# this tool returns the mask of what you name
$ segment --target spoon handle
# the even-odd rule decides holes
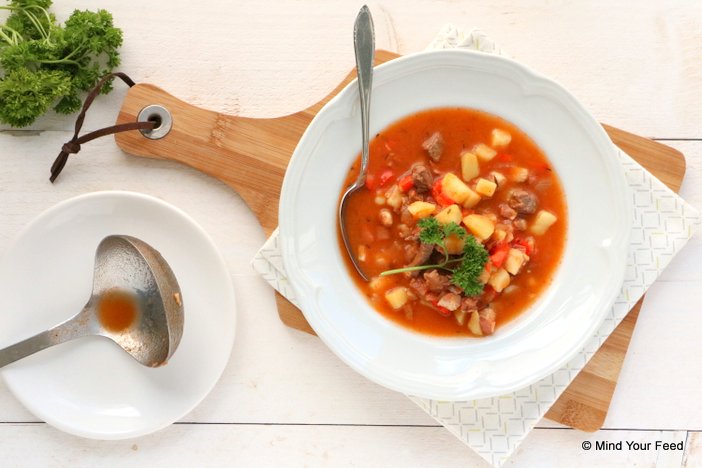
[[[58,325],[12,345],[0,350],[0,368],[49,347],[91,334],[90,325],[90,317],[84,315],[85,310],[77,315]]]
[[[364,5],[359,12],[354,25],[354,42],[361,110],[362,132],[362,150],[361,165],[356,186],[362,186],[365,182],[369,157],[369,118],[375,49],[373,21],[368,7]]]

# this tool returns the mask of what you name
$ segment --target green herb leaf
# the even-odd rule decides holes
[[[436,218],[431,216],[420,220],[419,220],[417,224],[421,229],[419,236],[420,242],[427,244],[435,244],[440,245],[444,239],[444,233],[441,225]]]
[[[32,72],[24,68],[20,68],[9,73],[0,82],[0,121],[6,122],[18,127],[29,125],[40,115],[46,112],[54,101],[64,94],[68,93],[71,87],[70,78],[65,72],[40,70]]]
[[[23,127],[31,124],[52,106],[58,113],[71,113],[77,111],[81,105],[79,94],[92,89],[101,77],[110,72],[120,63],[118,50],[122,43],[122,31],[113,25],[112,15],[105,10],[91,11],[74,11],[63,26],[57,24],[55,16],[47,10],[52,2],[48,0],[11,0],[8,6],[0,7],[11,12],[4,25],[0,25],[0,122],[16,127]],[[102,90],[103,94],[109,92],[111,88],[109,82]]]
[[[482,293],[484,285],[478,280],[488,260],[489,255],[484,246],[477,241],[474,236],[468,234],[464,228],[452,222],[442,226],[435,217],[428,217],[420,220],[417,224],[420,228],[419,239],[422,243],[438,246],[445,252],[445,258],[443,262],[436,264],[408,267],[384,271],[380,276],[385,276],[399,273],[432,269],[440,269],[451,272],[451,281],[465,292],[469,296],[476,296]],[[452,258],[446,253],[445,238],[454,234],[465,241],[462,255]]]
[[[472,296],[476,296],[482,293],[484,286],[478,279],[484,269],[489,257],[488,253],[482,244],[478,243],[473,236],[468,236],[465,241],[463,257],[461,262],[453,272],[451,279],[452,283],[462,288],[467,295]]]
[[[467,233],[465,229],[453,222],[451,222],[443,226],[443,230],[444,238],[455,234],[458,238],[463,239],[466,237]]]

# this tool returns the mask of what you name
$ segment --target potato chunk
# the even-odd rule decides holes
[[[499,268],[498,270],[491,274],[488,284],[492,286],[495,291],[499,293],[509,285],[510,281],[510,276],[508,272],[503,268]]]
[[[486,145],[482,143],[480,143],[473,148],[473,153],[481,160],[486,162],[492,160],[496,156],[497,152],[493,149]]]
[[[489,266],[490,268],[490,263],[488,262],[478,278],[481,284],[486,284],[490,277],[490,273]]]
[[[408,299],[408,293],[407,288],[403,287],[395,287],[390,289],[385,292],[385,298],[392,308],[396,310],[401,308],[407,303]]]
[[[462,213],[460,208],[455,203],[445,208],[441,211],[435,215],[436,220],[443,225],[450,224],[448,223],[452,222],[460,225]]]
[[[499,242],[504,240],[507,236],[507,232],[505,230],[496,228],[493,234],[492,240],[495,241]]]
[[[506,271],[513,275],[517,275],[522,267],[530,258],[521,250],[512,248],[509,251],[504,263],[504,267]]]
[[[463,222],[468,229],[478,240],[483,241],[489,238],[494,231],[495,227],[494,223],[490,219],[483,215],[476,214],[472,214],[463,218]]]
[[[463,180],[467,182],[478,176],[480,172],[480,166],[479,168],[478,157],[474,153],[468,152],[463,152],[461,155],[461,164],[462,176]]]
[[[481,201],[481,197],[475,192],[469,188],[469,193],[465,200],[464,199],[463,206],[465,208],[471,208],[476,205]]]
[[[497,187],[497,183],[481,178],[477,182],[475,190],[478,194],[487,197],[492,197]]]
[[[445,244],[447,251],[448,255],[457,255],[463,253],[464,246],[466,242],[453,233],[445,238]]]
[[[530,229],[531,232],[536,235],[542,235],[557,221],[557,217],[553,214],[545,210],[540,210],[536,215],[535,219]]]
[[[522,167],[512,167],[510,171],[510,179],[514,182],[520,183],[524,182],[528,179],[529,173],[529,169]]]
[[[465,324],[467,313],[467,311],[458,309],[460,310],[454,310],[454,315],[459,325],[463,326]]]
[[[470,332],[477,336],[482,336],[483,334],[482,330],[480,326],[480,321],[479,312],[476,310],[471,313],[468,323],[468,328]]]
[[[492,131],[491,135],[492,139],[492,147],[495,148],[504,147],[508,145],[511,141],[511,134],[504,130],[495,128]]]
[[[447,173],[443,178],[441,182],[441,192],[455,202],[460,204],[464,202],[469,195],[470,189],[462,180],[452,173]]]
[[[417,201],[410,204],[407,208],[411,215],[416,219],[421,219],[430,216],[434,211],[437,205],[422,201]]]

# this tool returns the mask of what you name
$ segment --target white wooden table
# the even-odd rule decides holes
[[[157,196],[185,210],[208,231],[227,260],[237,295],[239,327],[230,363],[211,395],[194,411],[172,427],[142,438],[117,442],[83,440],[60,432],[39,421],[21,406],[0,381],[0,466],[87,466],[115,465],[214,466],[485,466],[481,459],[402,395],[368,382],[337,359],[317,338],[285,328],[278,319],[271,289],[250,270],[249,261],[264,240],[263,232],[238,196],[220,182],[173,163],[145,160],[124,155],[109,137],[86,145],[54,186],[48,182],[49,168],[63,142],[69,140],[74,118],[51,117],[41,119],[30,131],[0,130],[0,255],[23,226],[43,210],[66,198],[96,190],[127,189]],[[623,1],[475,0],[462,2],[406,0],[370,2],[377,30],[377,47],[405,54],[422,50],[445,23],[482,28],[516,58],[568,87],[600,121],[662,141],[686,153],[688,169],[680,194],[702,210],[702,3],[698,1]],[[186,0],[141,2],[66,0],[53,8],[62,20],[75,8],[108,8],[125,32],[122,69],[138,81],[155,83],[188,102],[221,111],[252,117],[278,116],[300,110],[325,96],[353,66],[352,23],[361,1],[194,2]],[[697,235],[648,293],[604,428],[591,435],[542,422],[511,459],[513,466],[702,466],[702,346],[698,331],[702,328],[702,236]],[[584,440],[627,441],[684,440],[686,453],[655,451],[583,451]],[[111,124],[126,90],[118,84],[116,92],[98,100],[88,117],[88,130]]]

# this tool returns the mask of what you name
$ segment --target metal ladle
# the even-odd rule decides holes
[[[351,248],[345,221],[345,214],[348,200],[351,194],[362,188],[365,184],[369,159],[369,116],[374,57],[375,53],[373,21],[368,7],[364,4],[357,16],[354,27],[354,46],[356,62],[357,78],[359,89],[362,131],[362,141],[361,164],[358,178],[346,191],[343,195],[339,207],[339,221],[342,238],[348,254],[356,270],[364,280],[368,282],[368,278],[360,266],[355,254]]]
[[[52,346],[85,336],[95,335],[110,338],[144,366],[155,367],[165,364],[179,345],[183,332],[184,318],[182,297],[178,283],[171,269],[159,252],[141,240],[129,236],[113,235],[102,240],[96,250],[92,294],[86,305],[78,314],[56,326],[8,347],[0,350],[0,368],[27,356]],[[113,331],[102,323],[99,314],[100,302],[109,291],[120,291],[134,297],[136,313],[133,322],[122,330]]]

